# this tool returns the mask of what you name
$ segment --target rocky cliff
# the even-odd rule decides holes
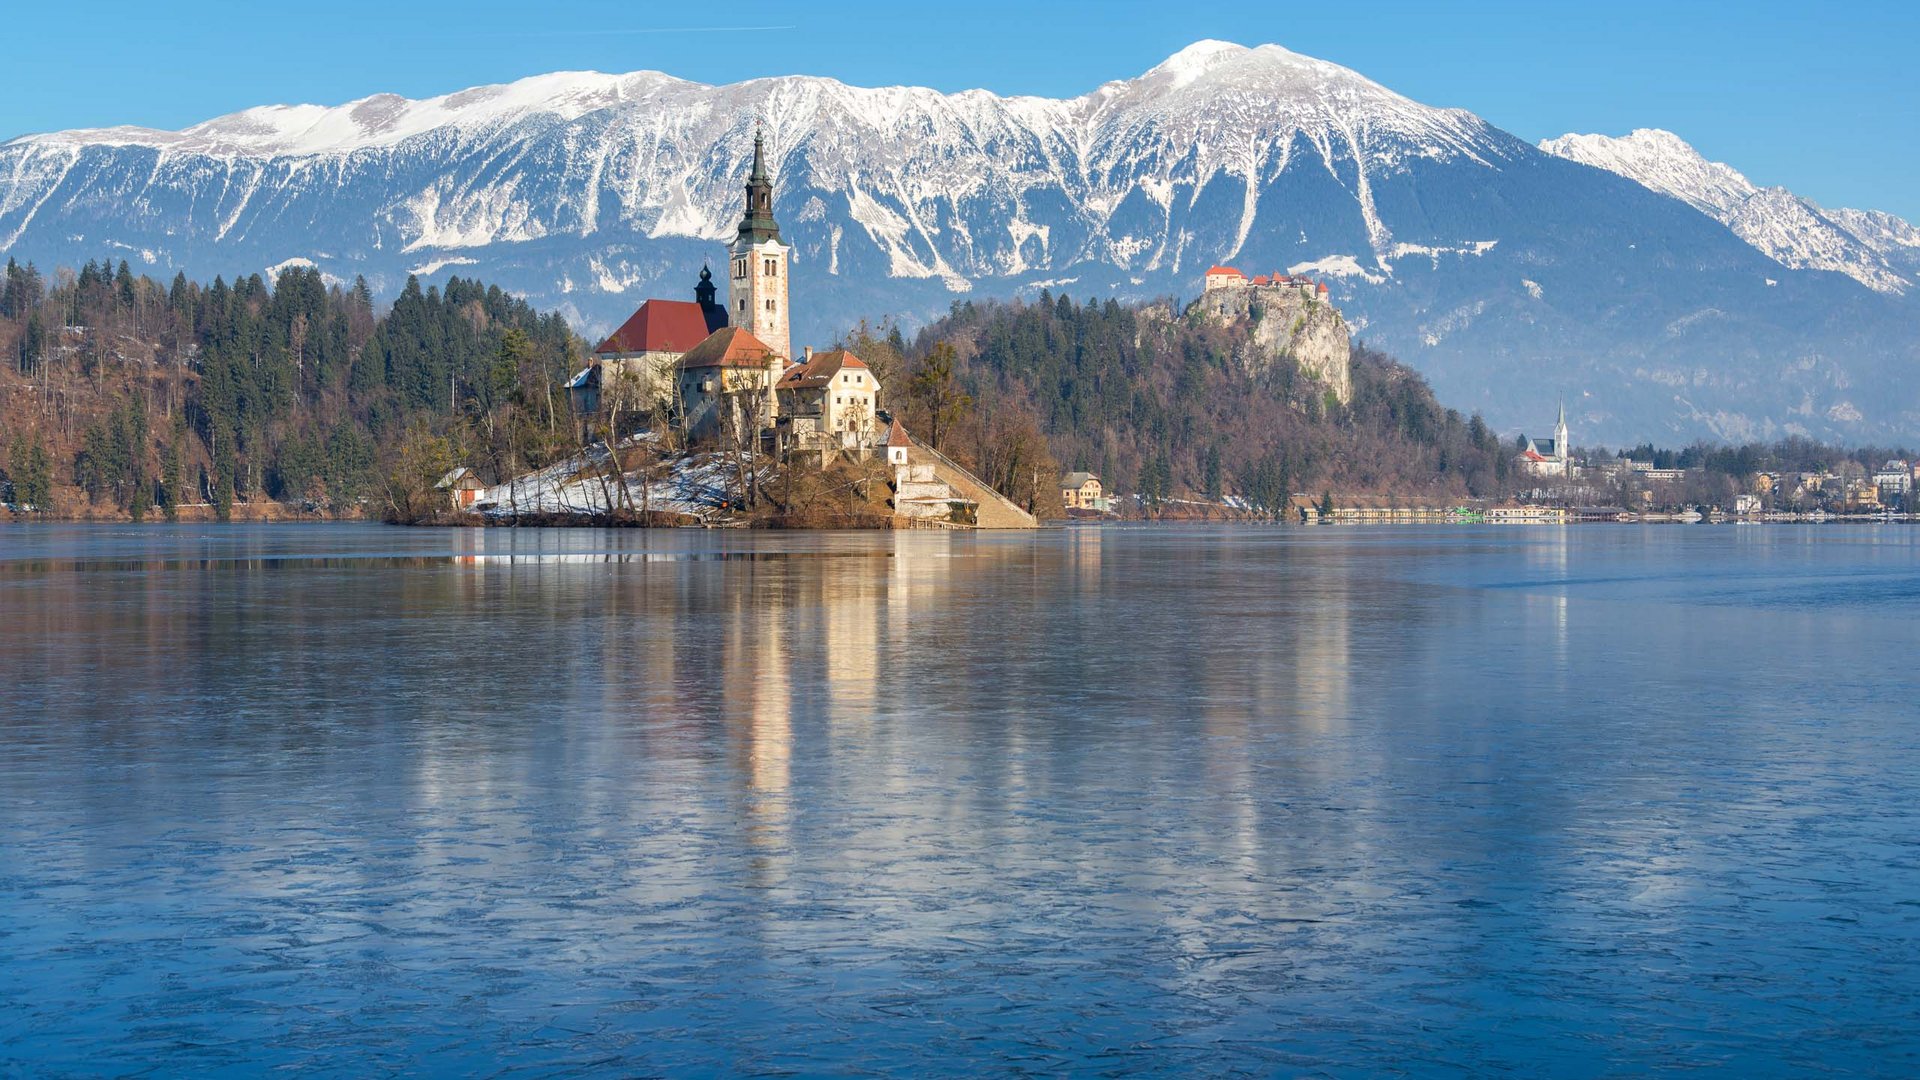
[[[1338,308],[1308,287],[1289,285],[1256,285],[1210,290],[1188,308],[1189,317],[1197,316],[1224,324],[1243,323],[1248,327],[1248,346],[1237,356],[1249,375],[1256,375],[1283,359],[1295,363],[1303,374],[1324,384],[1343,405],[1351,400],[1350,331]]]

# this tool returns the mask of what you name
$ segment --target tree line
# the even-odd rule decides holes
[[[567,425],[554,388],[584,351],[564,320],[485,283],[455,276],[435,287],[410,277],[390,308],[379,312],[367,281],[333,282],[308,265],[200,284],[178,274],[165,284],[120,263],[90,261],[76,272],[61,268],[49,278],[32,265],[9,260],[0,292],[0,389],[4,394],[4,481],[15,504],[73,513],[175,514],[182,505],[207,504],[224,520],[238,501],[270,500],[350,513],[377,491],[382,462],[412,428],[458,431],[463,448],[507,470],[546,460],[564,446]]]

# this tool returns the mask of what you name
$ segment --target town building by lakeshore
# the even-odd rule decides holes
[[[470,468],[462,466],[449,471],[435,484],[435,490],[445,493],[448,499],[450,510],[465,511],[472,507],[486,487]]]
[[[1097,475],[1085,470],[1066,473],[1060,480],[1060,491],[1063,505],[1066,510],[1085,510],[1104,513],[1111,511],[1111,503]]]

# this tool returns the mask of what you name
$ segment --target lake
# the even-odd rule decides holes
[[[1920,1073],[1920,529],[1902,526],[1481,528],[1113,527],[1010,534],[404,529],[286,526],[0,526],[0,1074],[253,1076],[276,1068],[322,1075],[1559,1075],[1899,1076]]]

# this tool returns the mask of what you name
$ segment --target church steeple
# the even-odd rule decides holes
[[[764,138],[756,125],[753,162],[746,188],[746,208],[735,239],[730,245],[729,310],[732,325],[748,330],[783,359],[791,358],[787,279],[792,248],[785,244],[773,216],[773,182],[767,171]]]
[[[781,241],[779,228],[773,216],[773,182],[766,169],[763,134],[756,125],[753,163],[747,183],[745,212],[738,231],[739,238],[750,243],[759,243],[768,240]]]

